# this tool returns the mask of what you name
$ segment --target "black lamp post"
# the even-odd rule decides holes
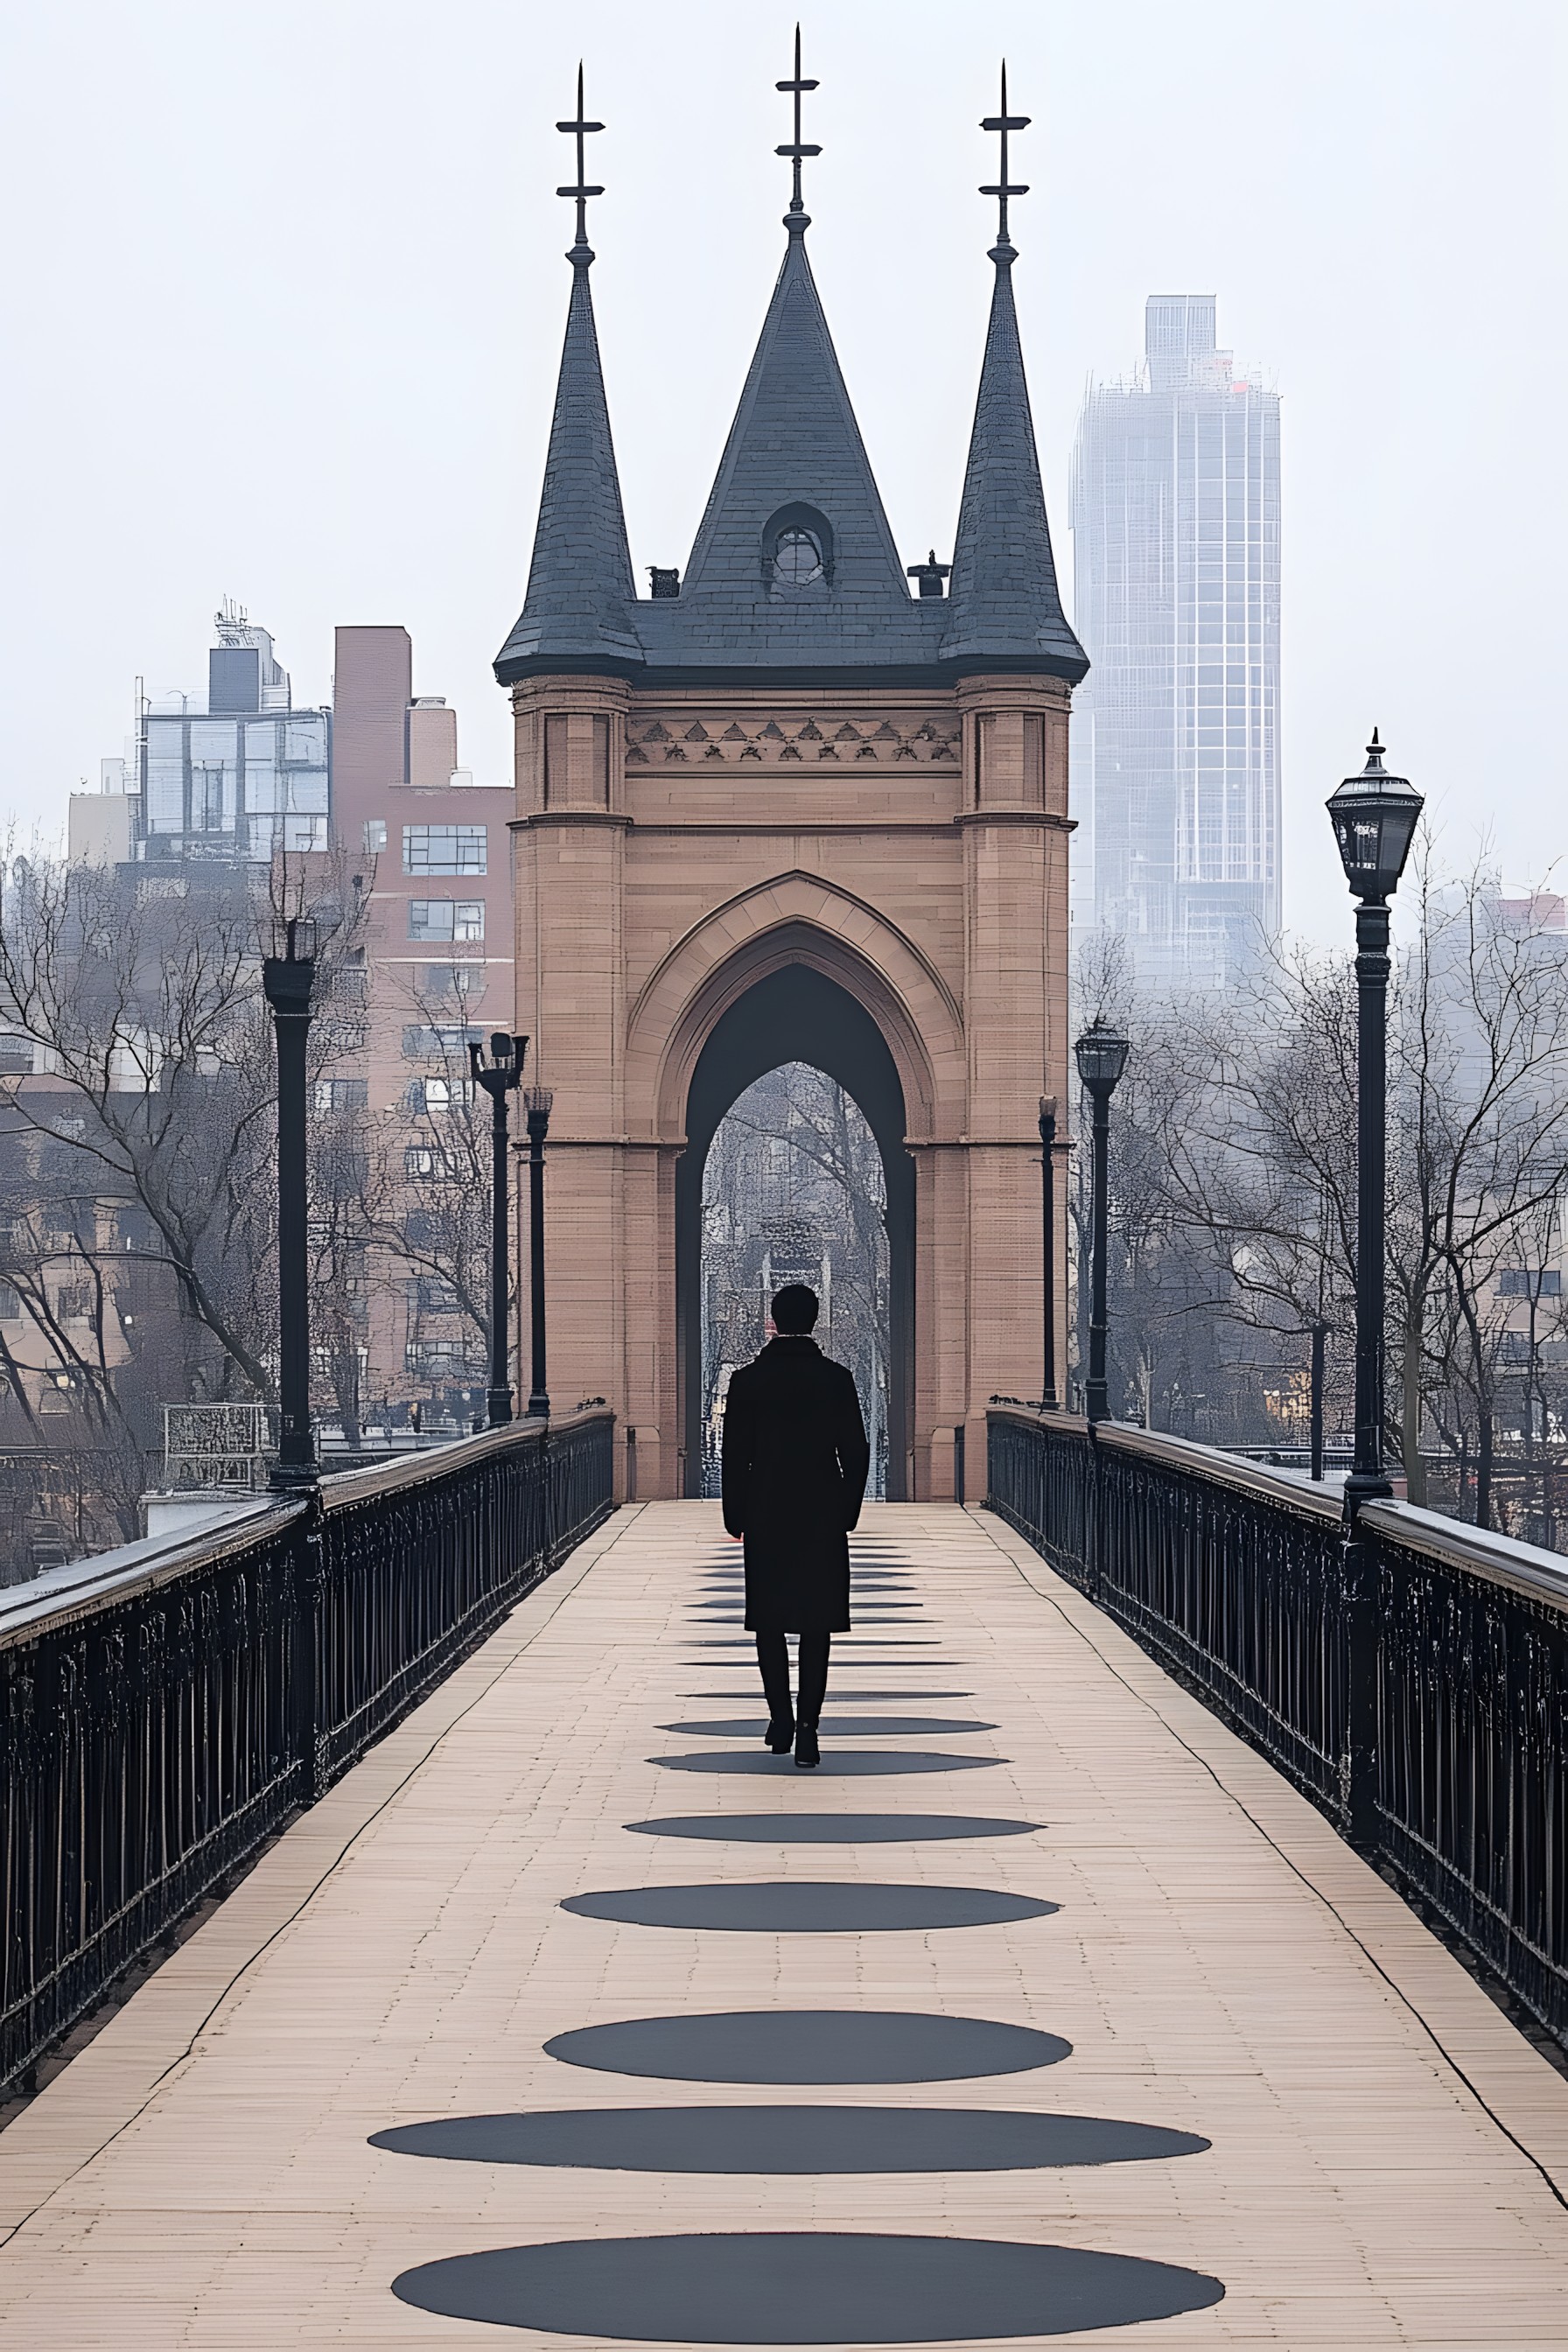
[[[1383,751],[1375,729],[1363,772],[1342,782],[1326,803],[1347,880],[1356,899],[1358,1013],[1358,1173],[1353,1463],[1345,1491],[1347,1517],[1352,1526],[1362,1503],[1392,1494],[1383,1461],[1383,1404],[1385,1273],[1386,996],[1389,975],[1390,898],[1402,875],[1423,805],[1423,798],[1406,780],[1384,773]]]
[[[1352,1843],[1368,1854],[1379,1850],[1381,1693],[1374,1550],[1360,1535],[1358,1518],[1363,1504],[1392,1493],[1383,1467],[1383,1396],[1385,1287],[1386,993],[1390,970],[1388,899],[1400,880],[1424,802],[1406,780],[1386,775],[1375,730],[1363,772],[1342,782],[1327,803],[1347,881],[1357,900],[1358,1066],[1357,1073],[1358,1160],[1353,1462],[1345,1487],[1349,1831]]]
[[[1042,1390],[1042,1407],[1052,1412],[1059,1408],[1056,1382],[1057,1345],[1056,1248],[1055,1238],[1055,1165],[1058,1103],[1055,1097],[1040,1097],[1038,1130],[1042,1147],[1042,1219],[1044,1265],[1043,1308],[1044,1377]]]
[[[1324,1408],[1325,1353],[1329,1325],[1320,1317],[1310,1328],[1310,1475],[1314,1483],[1322,1483],[1324,1473]]]
[[[490,1333],[490,1372],[487,1400],[489,1426],[498,1427],[512,1420],[512,1392],[509,1376],[508,1294],[509,1290],[508,1200],[508,1155],[509,1095],[519,1087],[528,1038],[495,1032],[489,1039],[489,1065],[486,1066],[481,1045],[471,1040],[468,1048],[473,1082],[489,1095],[492,1107],[492,1205]]]
[[[1074,1050],[1080,1079],[1092,1099],[1091,1272],[1089,1377],[1086,1392],[1086,1413],[1090,1425],[1109,1418],[1107,1379],[1107,1293],[1109,1108],[1110,1097],[1125,1070],[1130,1042],[1101,1016],[1077,1042]]]
[[[315,922],[299,918],[284,925],[282,954],[263,959],[263,988],[274,1019],[279,1086],[278,1114],[279,1445],[270,1479],[274,1486],[292,1492],[312,1487],[319,1477],[310,1413],[310,1360],[307,1207],[307,1049],[318,939]]]
[[[546,1344],[543,1152],[552,1100],[552,1090],[537,1087],[527,1089],[523,1097],[529,1140],[531,1277],[531,1384],[527,1411],[530,1417],[549,1417],[551,1406],[546,1380]]]

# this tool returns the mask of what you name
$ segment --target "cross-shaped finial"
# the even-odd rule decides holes
[[[801,35],[798,22],[795,33],[795,79],[778,82],[775,87],[782,93],[794,93],[794,139],[791,144],[777,147],[776,154],[793,160],[793,181],[792,198],[784,224],[795,234],[810,224],[804,209],[802,184],[802,158],[818,156],[822,151],[819,145],[802,142],[802,94],[818,88],[817,80],[801,78]]]
[[[580,61],[577,81],[576,120],[556,122],[558,131],[574,136],[576,144],[576,185],[558,187],[557,194],[574,200],[576,205],[575,249],[587,251],[586,199],[604,194],[603,187],[585,184],[584,136],[603,130],[603,123],[584,120],[584,69]]]
[[[1008,199],[1029,193],[1026,184],[1010,184],[1008,176],[1008,133],[1027,128],[1031,118],[1009,115],[1007,106],[1006,70],[1004,59],[1001,69],[1001,96],[1000,113],[995,117],[984,119],[981,125],[985,131],[1000,133],[1000,171],[998,183],[981,187],[980,193],[997,197],[999,205],[997,251],[1010,257],[1013,250],[1008,232]]]

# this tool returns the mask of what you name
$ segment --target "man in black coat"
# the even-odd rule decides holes
[[[776,1755],[795,1750],[796,1765],[809,1769],[819,1762],[818,1724],[826,1685],[831,1633],[850,1628],[848,1533],[857,1524],[869,1467],[869,1451],[853,1375],[825,1357],[810,1336],[819,1310],[816,1294],[804,1285],[789,1285],[775,1295],[770,1312],[774,1336],[752,1363],[735,1370],[727,1393],[722,1442],[722,1498],[725,1527],[731,1538],[744,1538],[745,1627],[753,1632],[770,1716],[766,1742]],[[798,1725],[792,1706],[785,1633],[800,1635]]]

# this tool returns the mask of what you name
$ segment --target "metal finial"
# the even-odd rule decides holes
[[[820,145],[802,142],[802,93],[817,89],[818,82],[812,79],[803,79],[801,69],[801,31],[797,21],[795,35],[795,79],[778,82],[775,86],[781,93],[794,93],[794,137],[792,144],[779,146],[774,152],[793,161],[792,198],[784,223],[794,235],[803,232],[810,221],[805,212],[802,187],[802,159],[820,155]]]
[[[574,136],[576,144],[576,185],[558,187],[557,194],[574,200],[576,206],[576,231],[573,257],[593,257],[587,243],[586,216],[586,200],[605,193],[602,186],[586,184],[585,177],[584,137],[605,129],[603,123],[584,120],[584,69],[580,60],[577,80],[576,120],[557,121],[557,131]]]
[[[998,183],[983,186],[979,193],[997,198],[999,206],[997,244],[993,257],[1011,258],[1014,251],[1010,239],[1008,223],[1008,198],[1028,194],[1027,184],[1009,183],[1008,143],[1009,133],[1027,128],[1032,118],[1009,115],[1007,104],[1006,68],[1004,59],[1001,69],[1001,100],[999,115],[983,120],[982,130],[1000,134],[1000,168]]]

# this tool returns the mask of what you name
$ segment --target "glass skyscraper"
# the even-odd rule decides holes
[[[1279,396],[1216,348],[1214,296],[1149,297],[1143,366],[1130,379],[1089,385],[1075,445],[1071,489],[1076,626],[1093,666],[1073,700],[1072,802],[1080,824],[1075,877],[1074,930],[1100,929],[1125,938],[1135,976],[1152,985],[1217,985],[1279,928],[1280,909]]]
[[[226,605],[216,617],[219,644],[210,649],[207,709],[193,710],[184,694],[150,705],[141,716],[138,760],[140,793],[134,831],[135,855],[151,864],[176,860],[268,862],[276,853],[325,850],[330,816],[331,712],[292,709],[289,677],[276,661],[271,635]]]

